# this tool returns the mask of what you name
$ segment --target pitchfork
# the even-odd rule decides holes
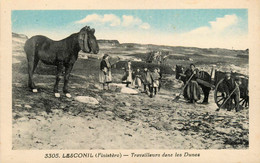
[[[218,111],[225,105],[225,104],[236,90],[237,88],[238,90],[239,86],[237,84],[236,87],[225,100],[220,107],[215,110]]]

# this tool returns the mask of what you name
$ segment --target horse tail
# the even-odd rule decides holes
[[[25,53],[26,53],[27,58],[28,60],[31,56],[32,58],[32,56],[34,52],[34,46],[32,40],[33,39],[28,39],[25,43],[24,48]]]
[[[39,40],[38,38],[40,37],[35,36],[31,38],[26,41],[24,46],[24,50],[26,54],[28,63],[28,72],[30,77],[30,75],[32,76],[35,69],[36,69],[39,59],[37,56],[37,45],[39,44]]]

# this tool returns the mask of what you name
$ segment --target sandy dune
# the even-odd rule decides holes
[[[23,43],[15,38],[13,42],[13,134],[13,149],[244,149],[249,147],[249,119],[248,115],[249,109],[244,109],[239,112],[221,110],[218,112],[215,111],[217,107],[213,98],[213,91],[211,91],[209,105],[195,104],[188,104],[182,98],[177,102],[173,102],[174,95],[179,93],[180,88],[183,84],[174,78],[173,74],[164,74],[165,82],[161,91],[155,98],[150,98],[146,94],[140,93],[133,95],[120,92],[115,83],[110,91],[103,91],[98,84],[97,73],[96,68],[100,65],[98,60],[95,64],[86,59],[79,59],[76,64],[71,76],[70,87],[72,98],[66,98],[62,93],[60,98],[55,98],[52,92],[55,77],[52,73],[55,68],[40,66],[36,72],[35,79],[36,84],[40,89],[39,93],[34,94],[27,89],[27,71],[25,54],[22,49]],[[244,64],[240,66],[229,64],[229,67],[222,64],[217,68],[231,68],[248,75],[248,64]],[[99,103],[94,104],[84,103],[74,99],[76,96],[87,96],[96,99]],[[210,70],[210,66],[202,63],[199,67],[208,71]],[[112,76],[120,81],[121,74],[119,70]],[[79,65],[85,62],[88,67]],[[62,87],[62,80],[60,87]]]

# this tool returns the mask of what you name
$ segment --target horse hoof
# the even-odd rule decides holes
[[[55,93],[55,97],[58,98],[60,97],[60,93]]]
[[[33,94],[34,93],[37,93],[39,91],[36,89],[32,89]]]
[[[66,97],[71,98],[72,97],[70,93],[66,93],[66,95],[65,93]]]

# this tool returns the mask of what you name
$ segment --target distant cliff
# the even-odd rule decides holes
[[[100,39],[102,40],[98,40],[96,41],[100,44],[115,45],[119,45],[120,44],[118,40],[108,40]]]
[[[27,36],[23,34],[19,34],[15,33],[12,32],[12,37],[15,38],[13,37],[24,39],[28,39],[28,37]]]
[[[24,44],[28,39],[28,37],[26,35],[22,34],[12,33],[12,43],[15,44]]]

